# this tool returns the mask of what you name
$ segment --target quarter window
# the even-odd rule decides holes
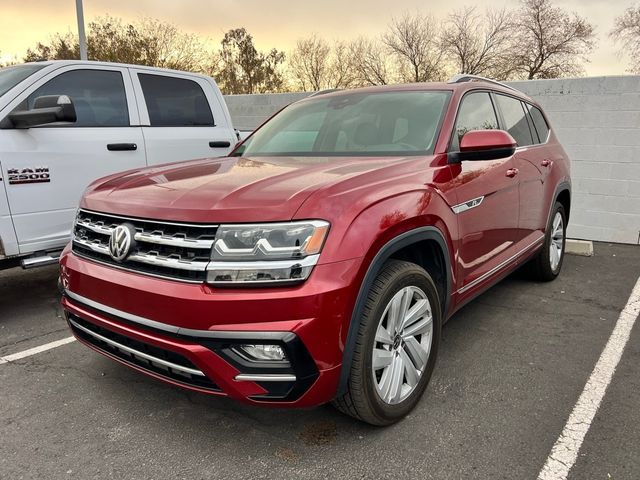
[[[40,87],[27,98],[27,105],[22,104],[19,109],[27,108],[32,109],[36,98],[48,95],[67,95],[72,99],[77,115],[77,121],[67,126],[84,127],[110,127],[129,126],[129,117],[125,89],[121,72],[102,70],[74,70],[62,73]]]
[[[458,151],[462,136],[469,131],[476,130],[498,129],[498,123],[495,111],[490,96],[487,92],[479,92],[466,95],[463,99],[458,114],[451,144],[451,151]]]
[[[517,142],[518,146],[526,146],[534,143],[532,135],[523,105],[520,100],[502,95],[496,95],[498,106],[505,122],[505,128]]]
[[[530,114],[533,121],[534,126],[539,138],[540,143],[545,143],[547,140],[549,132],[549,128],[543,115],[539,109],[531,105],[527,105]]]
[[[209,104],[203,91],[199,84],[190,80],[166,76],[147,74],[138,74],[143,92],[151,126],[214,126],[214,121]]]

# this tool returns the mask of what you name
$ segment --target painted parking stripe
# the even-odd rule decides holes
[[[8,363],[17,360],[21,359],[44,352],[75,341],[75,337],[71,336],[63,339],[52,342],[39,346],[20,352],[6,356],[0,357],[0,364]]]
[[[578,400],[560,436],[553,447],[549,456],[539,475],[537,480],[565,480],[576,460],[581,446],[599,407],[629,339],[632,328],[640,313],[640,277],[634,287],[626,305],[620,314],[613,331]]]

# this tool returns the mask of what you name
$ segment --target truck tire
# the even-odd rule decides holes
[[[428,383],[434,368],[438,350],[442,321],[442,314],[437,289],[430,275],[418,265],[405,261],[389,260],[383,267],[369,290],[359,326],[352,364],[346,367],[350,369],[346,393],[333,401],[334,406],[342,412],[372,425],[383,426],[397,422],[409,413],[419,401]]]
[[[530,262],[529,266],[532,277],[536,280],[548,282],[554,280],[558,275],[562,267],[564,257],[566,241],[566,216],[564,208],[560,202],[555,202],[553,210],[545,234],[545,240],[542,248],[535,258]]]

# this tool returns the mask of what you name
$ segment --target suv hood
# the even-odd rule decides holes
[[[349,180],[349,188],[369,183],[389,178],[403,157],[270,157],[250,158],[228,157],[169,164],[125,172],[98,180],[87,189],[81,203],[81,207],[101,212],[137,217],[181,221],[204,222],[256,222],[289,220],[311,194],[323,188]]]

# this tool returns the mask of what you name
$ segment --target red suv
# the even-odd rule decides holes
[[[367,88],[316,95],[286,107],[235,148],[229,157],[192,161],[130,171],[97,180],[85,192],[75,223],[73,240],[61,258],[62,303],[72,332],[81,342],[115,360],[158,379],[185,388],[262,405],[308,407],[331,401],[342,411],[371,424],[387,425],[405,416],[421,398],[434,368],[443,324],[460,307],[526,262],[538,280],[553,280],[561,270],[570,204],[569,161],[539,105],[511,87],[477,77],[459,76],[449,82]]]

